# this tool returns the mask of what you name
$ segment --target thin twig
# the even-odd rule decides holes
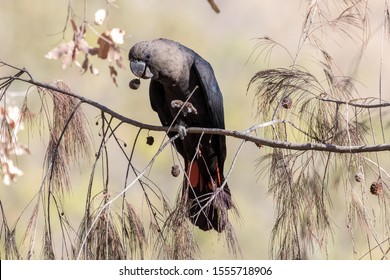
[[[359,108],[370,109],[380,108],[389,107],[390,105],[390,103],[388,102],[382,102],[380,99],[379,101],[380,103],[369,104],[359,103],[358,104],[356,100],[344,101],[346,100],[338,100],[329,98],[325,98],[317,97],[317,99],[321,101],[339,104],[346,105]]]
[[[212,8],[216,13],[220,13],[220,10],[214,1],[215,0],[208,0],[208,1]]]
[[[83,241],[80,247],[80,250],[77,256],[77,259],[80,259],[83,250],[82,249],[88,238],[89,234],[99,219],[102,212],[120,197],[123,196],[123,193],[130,189],[145,173],[154,162],[159,155],[165,148],[166,146],[176,140],[179,136],[179,134],[177,134],[164,143],[145,167],[141,173],[125,188],[112,199],[103,205],[96,215],[95,219],[94,220],[91,224],[87,231],[86,235],[84,236]]]

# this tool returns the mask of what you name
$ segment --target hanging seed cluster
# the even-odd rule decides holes
[[[141,82],[140,79],[132,79],[129,83],[129,87],[134,90],[137,90],[140,86]]]
[[[373,182],[370,188],[371,195],[372,194],[378,196],[382,194],[383,192],[383,185],[382,181],[376,181],[378,182]]]
[[[177,177],[180,175],[180,169],[178,165],[173,165],[171,171],[172,176]]]

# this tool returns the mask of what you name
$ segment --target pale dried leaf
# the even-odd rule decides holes
[[[103,24],[105,19],[107,15],[107,11],[104,9],[98,9],[100,10],[96,11],[95,16],[95,24],[97,25],[101,25]]]
[[[86,54],[88,54],[91,48],[87,42],[83,37],[77,37],[77,41],[76,39],[75,42],[77,49],[85,53]]]
[[[122,57],[120,51],[121,50],[117,47],[111,47],[108,52],[107,58],[110,63],[115,63],[118,67],[123,69],[124,67],[123,63],[122,62]]]
[[[19,131],[24,129],[24,126],[22,121],[21,120],[21,113],[19,107],[15,106],[8,106],[6,111],[7,111],[6,117],[7,121],[12,129],[13,129],[13,134],[16,135]]]
[[[9,148],[9,154],[14,154],[18,156],[23,155],[29,154],[31,153],[28,147],[24,145],[20,144],[16,144],[12,146],[10,150]]]
[[[45,55],[45,58],[50,59],[62,59],[62,66],[64,69],[68,67],[74,60],[77,53],[77,49],[76,51],[75,46],[74,40],[69,42],[63,43],[59,45],[50,51]]]
[[[45,53],[45,58],[50,59],[58,59],[72,51],[72,50],[74,46],[74,42],[72,41],[64,43],[63,43],[59,45],[50,51],[46,54]]]
[[[7,158],[2,163],[2,175],[4,184],[9,185],[13,182],[15,182],[17,178],[17,176],[22,176],[23,174],[22,170],[21,170],[13,164],[13,161]]]
[[[112,40],[115,44],[119,45],[124,43],[124,39],[125,31],[121,29],[117,28],[114,28],[110,31],[110,35]]]

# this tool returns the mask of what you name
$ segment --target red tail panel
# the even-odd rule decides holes
[[[189,162],[187,168],[187,175],[189,179],[190,186],[194,188],[197,187],[200,179],[200,175],[199,168],[197,161],[193,161],[195,162]]]

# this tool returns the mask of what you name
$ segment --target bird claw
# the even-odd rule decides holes
[[[187,135],[187,131],[186,127],[180,124],[178,125],[176,125],[177,130],[178,128],[178,133],[181,140],[183,140]]]
[[[193,105],[192,103],[188,102],[184,102],[180,100],[172,100],[171,103],[171,107],[173,108],[177,108],[182,109],[182,112],[185,117],[188,114],[192,114],[190,113],[197,114],[197,110]]]
[[[181,108],[183,106],[184,102],[180,100],[172,100],[171,103],[172,108]]]

